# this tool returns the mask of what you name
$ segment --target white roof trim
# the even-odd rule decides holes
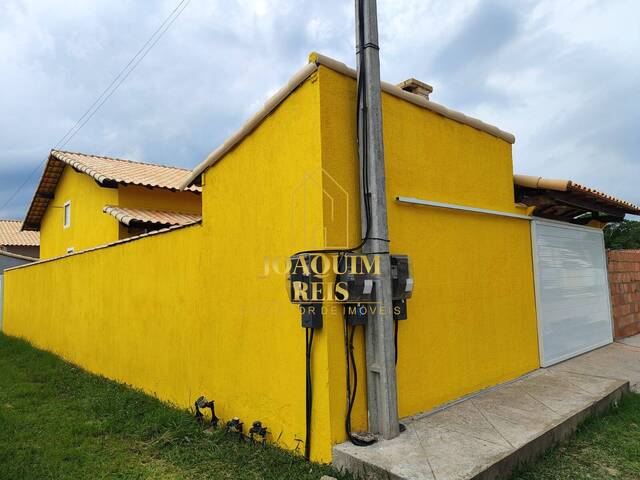
[[[408,92],[397,86],[381,80],[381,87],[382,91],[392,95],[456,121],[467,125],[495,136],[512,144],[515,143],[515,136],[492,125],[454,110],[452,110],[444,106],[426,99],[426,97]],[[340,73],[353,78],[357,78],[357,72],[343,63],[326,56],[316,53],[310,55],[310,60],[315,60],[316,64],[325,66]]]
[[[187,189],[202,172],[214,164],[236,145],[253,131],[266,117],[319,67],[314,63],[310,63],[296,73],[286,84],[271,97],[267,101],[263,107],[255,114],[234,134],[222,143],[219,147],[209,154],[207,158],[196,167],[186,181],[181,185],[181,189]]]

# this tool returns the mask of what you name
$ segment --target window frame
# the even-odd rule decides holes
[[[70,227],[71,225],[71,201],[69,200],[64,203],[63,210],[63,228],[66,229]]]

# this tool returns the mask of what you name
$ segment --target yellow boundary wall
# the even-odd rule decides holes
[[[217,411],[223,419],[238,416],[247,424],[259,419],[269,427],[272,440],[289,449],[303,448],[305,419],[304,334],[297,309],[288,303],[284,275],[264,267],[303,249],[358,243],[359,237],[358,177],[354,124],[355,81],[322,65],[251,133],[203,174],[202,224],[8,271],[5,275],[5,331],[52,351],[89,370],[135,386],[185,408],[202,394],[217,401]],[[400,326],[398,377],[400,414],[404,416],[424,411],[479,389],[511,379],[538,366],[529,227],[523,221],[397,205],[395,194],[514,212],[510,145],[505,141],[387,94],[383,98],[391,252],[410,254],[415,278],[415,293],[409,304],[409,319]],[[316,336],[313,355],[314,399],[312,458],[330,462],[332,444],[345,440],[345,364],[342,320],[338,313],[330,313]],[[354,428],[366,428],[366,415],[363,343],[359,334],[356,345],[360,375],[359,394],[353,418]]]

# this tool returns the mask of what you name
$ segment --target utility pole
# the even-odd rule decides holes
[[[368,238],[363,247],[363,252],[380,256],[380,277],[375,283],[375,312],[369,314],[365,328],[367,377],[367,392],[369,416],[369,430],[389,440],[399,435],[393,315],[388,234],[386,188],[384,164],[384,147],[383,143],[379,54],[376,0],[356,0],[356,41],[358,81],[363,92],[358,104],[359,130],[359,156],[361,172],[367,171],[366,179],[361,174],[361,216],[363,237],[368,231]],[[369,218],[367,218],[367,200],[369,204]]]

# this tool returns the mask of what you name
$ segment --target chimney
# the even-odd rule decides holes
[[[406,91],[414,94],[423,96],[429,100],[429,96],[433,91],[433,86],[429,85],[414,78],[411,78],[398,84],[397,86]]]

